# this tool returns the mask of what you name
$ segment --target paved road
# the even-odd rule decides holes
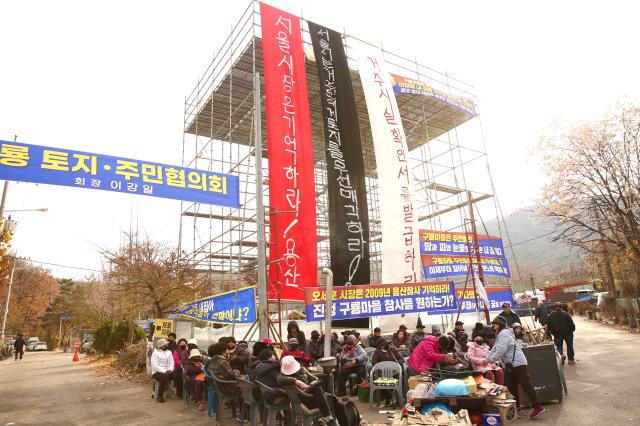
[[[27,353],[22,363],[9,360],[0,362],[0,425],[53,424],[93,425],[98,424],[120,425],[185,423],[192,424],[211,424],[205,413],[201,413],[179,401],[169,400],[164,404],[159,404],[150,398],[150,388],[118,379],[98,378],[81,363],[71,363],[71,354],[51,353]],[[569,393],[562,404],[548,404],[545,416],[535,422],[539,425],[614,426],[640,425],[640,372],[638,358],[639,336],[597,325],[576,317],[577,328],[576,341],[577,364],[566,368]],[[370,421],[380,421],[384,418],[363,407],[362,414]],[[530,421],[526,419],[516,422],[522,425]],[[224,423],[234,425],[233,420]]]

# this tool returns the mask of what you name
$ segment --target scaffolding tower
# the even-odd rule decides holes
[[[266,160],[262,165],[264,193],[256,194],[256,146],[262,146],[262,157],[269,160],[265,131],[261,143],[256,144],[256,83],[260,81],[260,93],[264,93],[261,29],[258,1],[251,1],[193,90],[185,99],[182,166],[235,175],[240,177],[240,208],[232,208],[185,202],[181,204],[180,246],[186,257],[209,282],[213,293],[255,284],[259,243],[268,247],[268,215],[265,241],[258,241],[257,198],[262,196],[268,214],[268,171]],[[410,163],[414,174],[416,205],[421,228],[449,231],[465,231],[468,219],[469,200],[483,217],[500,217],[491,179],[481,127],[473,99],[472,86],[407,58],[381,49],[391,73],[419,81],[433,89],[431,95],[396,94],[398,104],[411,156]],[[376,165],[367,109],[357,69],[358,52],[373,45],[345,33],[343,39],[351,73],[363,147],[369,215],[371,283],[379,283],[381,276],[381,235]],[[317,69],[306,22],[301,18],[308,85],[314,154],[318,236],[318,268],[330,266],[325,146]],[[260,110],[264,111],[264,95],[260,100]],[[477,204],[493,198],[494,203]],[[270,313],[280,312],[280,305]],[[260,127],[267,129],[263,120]]]

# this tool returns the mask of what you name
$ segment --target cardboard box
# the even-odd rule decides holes
[[[483,421],[482,425],[485,426],[501,426],[503,425],[500,414],[483,414]]]

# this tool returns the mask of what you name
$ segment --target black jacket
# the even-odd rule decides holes
[[[572,318],[570,314],[566,312],[561,310],[562,311],[554,311],[549,314],[547,321],[547,325],[551,333],[555,336],[563,336],[571,334],[575,331],[575,325]]]
[[[303,382],[308,385],[313,382],[318,380],[318,378],[310,373],[302,366],[299,371],[292,375],[285,375],[281,373],[278,376],[277,381],[279,386],[295,385],[295,381],[299,380]]]
[[[17,339],[16,339],[14,343],[14,349],[21,352],[26,344],[25,340],[21,338]]]
[[[300,330],[300,329],[296,321],[289,321],[287,328],[288,335],[287,336],[287,341],[294,337],[298,340],[299,344],[299,347],[304,350],[306,344],[306,340],[304,332]],[[290,330],[295,327],[298,331],[296,336],[292,336],[291,332],[292,331]]]
[[[512,324],[518,322],[516,323],[521,323],[520,317],[514,312],[512,311],[508,314],[503,311],[499,314],[499,315],[506,319],[508,327],[511,327]]]
[[[370,347],[377,348],[381,338],[382,340],[383,336],[378,336],[371,334],[368,339],[368,346]]]
[[[547,323],[549,314],[548,309],[546,306],[542,305],[537,307],[536,308],[534,312],[534,320],[539,322],[540,324],[544,325]]]
[[[280,374],[280,365],[278,361],[272,360],[268,360],[264,361],[258,361],[248,367],[248,374],[251,381],[258,381],[273,389],[277,389],[279,393],[274,393],[268,392],[264,394],[264,398],[268,403],[272,403],[278,397],[283,395],[283,394],[278,383],[278,377]]]
[[[323,350],[320,340],[314,341],[312,340],[308,342],[307,349],[307,353],[312,357],[314,361],[316,361],[320,358],[322,358]]]

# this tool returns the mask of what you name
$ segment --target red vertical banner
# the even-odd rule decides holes
[[[269,262],[269,299],[278,298],[276,289],[280,288],[280,298],[287,300],[304,300],[304,287],[317,287],[317,233],[313,151],[306,74],[299,18],[260,2],[266,106],[267,143],[269,168],[270,239]]]

